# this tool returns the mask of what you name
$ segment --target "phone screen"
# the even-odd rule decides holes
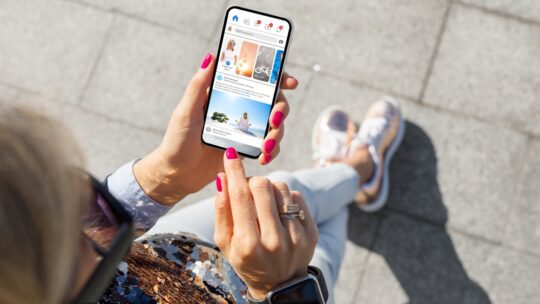
[[[216,58],[216,65],[206,110],[205,123],[202,135],[203,142],[209,145],[220,148],[234,147],[240,154],[253,158],[257,157],[261,154],[260,147],[269,127],[268,119],[277,94],[291,31],[291,24],[287,19],[237,7],[232,7],[227,10],[219,48]]]

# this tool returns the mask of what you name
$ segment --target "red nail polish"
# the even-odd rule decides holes
[[[283,112],[279,111],[277,111],[274,115],[272,120],[273,124],[277,127],[279,127],[283,121],[284,117],[284,116]]]
[[[234,148],[230,147],[229,146],[226,150],[226,155],[227,159],[236,159],[238,155],[237,154],[236,150]]]
[[[270,139],[265,142],[264,147],[266,153],[271,153],[275,147],[276,145],[276,140],[272,139]]]
[[[269,154],[264,154],[264,163],[268,164],[272,159],[272,156]]]
[[[202,69],[206,69],[210,63],[212,58],[212,55],[209,53],[208,53],[203,60],[202,65],[201,63],[201,67]]]
[[[216,181],[215,179],[216,187],[218,192],[222,192],[222,185],[221,180],[219,176],[216,176]]]

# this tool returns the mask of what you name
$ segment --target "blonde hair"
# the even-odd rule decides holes
[[[0,104],[0,303],[58,303],[64,301],[77,257],[81,232],[81,202],[84,198],[83,185],[70,169],[73,166],[82,166],[83,160],[80,151],[72,135],[60,123],[30,110]]]

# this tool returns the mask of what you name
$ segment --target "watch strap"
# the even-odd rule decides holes
[[[309,265],[308,268],[308,272],[314,276],[315,276],[318,282],[318,284],[321,290],[325,303],[328,301],[329,295],[327,286],[322,271],[317,267]]]

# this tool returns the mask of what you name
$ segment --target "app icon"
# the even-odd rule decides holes
[[[246,20],[245,18],[243,22],[244,24],[249,26],[250,24],[250,19],[246,18]]]
[[[272,25],[274,24],[270,23],[265,25],[265,29],[269,30],[274,26]]]
[[[276,28],[276,32],[281,32],[284,28],[284,26],[282,25],[280,25]]]
[[[284,41],[280,39],[279,42],[279,44],[283,44]]]
[[[237,22],[238,21],[238,17],[239,16],[235,15],[232,17],[232,21]]]
[[[223,78],[224,77],[220,74],[218,74],[216,78],[217,78],[218,81],[221,81]]]
[[[260,19],[255,22],[255,26],[259,26],[263,23],[262,22]]]

